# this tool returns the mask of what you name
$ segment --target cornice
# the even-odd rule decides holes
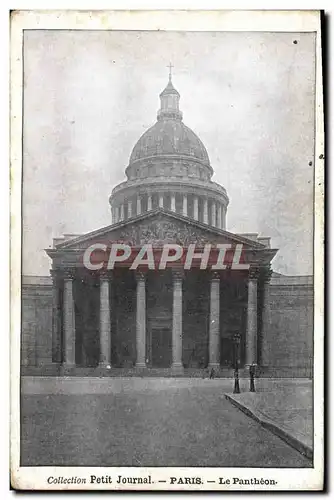
[[[143,158],[139,158],[128,164],[125,170],[125,172],[130,168],[136,168],[141,165],[146,165],[152,162],[163,161],[176,161],[180,162],[185,161],[189,161],[197,164],[208,169],[213,176],[214,171],[210,164],[201,159],[191,155],[179,154],[158,154],[156,155],[148,156]]]
[[[210,181],[201,181],[197,179],[182,177],[166,177],[162,176],[160,177],[155,177],[143,179],[138,179],[125,181],[115,186],[109,198],[109,203],[112,204],[112,199],[124,193],[129,190],[138,188],[140,190],[151,190],[153,192],[160,188],[163,191],[170,192],[172,188],[181,189],[182,187],[195,189],[196,190],[202,190],[198,194],[199,196],[207,194],[216,198],[223,197],[226,205],[230,202],[225,188],[217,183]]]

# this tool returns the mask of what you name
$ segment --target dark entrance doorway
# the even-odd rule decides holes
[[[166,368],[171,366],[172,360],[172,343],[171,328],[152,328],[151,347],[152,351],[152,367],[162,367]]]
[[[224,337],[220,337],[220,365],[224,367],[228,367],[230,368],[234,366],[234,357],[235,353],[234,349],[233,338]]]

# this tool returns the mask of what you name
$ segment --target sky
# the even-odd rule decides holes
[[[83,233],[111,224],[109,195],[116,184],[125,180],[125,171],[132,149],[142,133],[155,123],[159,102],[159,94],[167,84],[169,61],[173,64],[173,84],[181,95],[180,104],[184,123],[198,135],[206,147],[215,173],[212,180],[225,186],[230,202],[227,212],[227,231],[239,233],[257,232],[262,236],[270,236],[272,248],[280,249],[272,263],[275,271],[288,275],[312,274],[314,145],[315,139],[315,35],[311,33],[88,31],[26,30],[24,36],[23,174],[23,275],[49,275],[50,261],[43,249],[52,247],[52,238],[67,233]]]

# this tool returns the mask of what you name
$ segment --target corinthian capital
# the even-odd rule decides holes
[[[172,271],[173,281],[182,281],[184,277],[184,271],[180,269],[173,269]]]
[[[73,280],[75,276],[76,272],[76,269],[74,268],[65,268],[64,267],[63,272],[64,279]]]
[[[257,266],[251,266],[249,269],[249,280],[257,280],[259,277],[259,272],[260,274],[259,267]]]
[[[99,270],[98,274],[100,281],[111,281],[112,277],[112,272],[113,271],[102,268],[104,269]]]
[[[136,271],[135,274],[137,282],[145,282],[146,278],[146,274],[145,273],[140,271]]]

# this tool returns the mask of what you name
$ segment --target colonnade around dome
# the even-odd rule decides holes
[[[184,194],[172,192],[159,192],[150,194],[144,194],[140,196],[135,195],[127,199],[122,203],[112,206],[112,222],[115,223],[123,221],[160,207],[209,225],[222,229],[226,229],[226,208],[225,204],[218,202],[216,198],[209,198],[211,197]]]

